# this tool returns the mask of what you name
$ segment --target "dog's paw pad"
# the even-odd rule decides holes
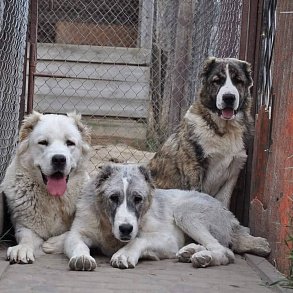
[[[10,263],[11,264],[19,263],[20,264],[29,264],[33,263],[35,259],[34,256],[33,250],[30,246],[22,245],[20,245],[22,244],[11,247],[9,247],[7,251],[7,259]]]
[[[90,271],[95,270],[95,269],[97,266],[95,259],[90,256],[82,255],[80,256],[76,256],[71,258],[69,262],[69,267],[71,270],[80,271]]]
[[[134,268],[137,262],[136,261],[133,257],[122,254],[114,254],[112,257],[110,262],[113,267],[121,269],[125,269]]]
[[[183,247],[177,252],[176,257],[178,258],[179,262],[191,262],[191,256],[200,251],[206,250],[206,248],[201,245],[195,244],[194,242]]]
[[[191,261],[194,267],[199,268],[203,268],[211,265],[212,261],[212,255],[210,251],[204,250],[206,251],[201,251],[196,253],[191,257]]]

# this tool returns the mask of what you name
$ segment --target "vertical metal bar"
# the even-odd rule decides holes
[[[38,0],[31,0],[30,11],[30,20],[29,41],[30,44],[29,49],[29,63],[28,84],[28,88],[27,109],[27,113],[32,113],[33,109],[34,88],[35,80],[35,75],[37,59],[37,37],[38,15]]]
[[[25,105],[26,87],[26,83],[27,65],[27,60],[28,42],[28,30],[27,33],[27,39],[26,44],[24,57],[23,64],[23,79],[22,90],[20,98],[20,102],[19,117],[19,128],[20,126],[25,114]]]

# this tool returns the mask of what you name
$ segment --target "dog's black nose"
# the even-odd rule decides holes
[[[66,157],[63,155],[61,155],[57,154],[59,155],[54,155],[52,158],[52,164],[54,168],[58,168],[61,169],[65,167],[66,163]]]
[[[223,97],[222,96],[224,103],[225,101],[226,106],[233,106],[236,99],[236,98],[234,94],[224,94]]]
[[[130,224],[123,224],[119,226],[119,230],[122,235],[129,235],[133,230],[133,226]]]

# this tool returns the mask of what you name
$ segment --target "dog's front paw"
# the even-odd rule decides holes
[[[201,245],[195,244],[194,242],[183,247],[177,252],[176,257],[178,258],[179,262],[183,262],[188,263],[186,262],[191,262],[191,256],[200,251],[206,250],[206,248]]]
[[[82,271],[94,271],[97,266],[95,259],[93,257],[86,255],[83,255],[79,256],[75,256],[70,259],[69,263],[69,267],[71,270]]]
[[[194,267],[199,268],[203,268],[211,265],[213,257],[211,252],[206,250],[202,250],[204,251],[200,251],[192,255],[190,259]]]
[[[49,238],[46,242],[43,243],[42,248],[45,253],[50,254],[59,254],[64,252],[64,245],[65,235],[67,234],[61,234],[61,235]]]
[[[110,262],[112,266],[116,268],[123,269],[134,268],[136,265],[138,261],[137,257],[125,254],[118,251],[118,252],[113,255]]]
[[[257,255],[262,256],[264,257],[269,255],[271,251],[270,245],[269,244],[267,240],[267,239],[260,237],[255,237],[255,243],[253,248],[251,252]]]
[[[27,245],[20,244],[12,247],[9,247],[7,251],[7,260],[10,261],[10,264],[18,263],[23,264],[29,264],[33,263],[35,259],[34,256],[33,248],[31,246]]]

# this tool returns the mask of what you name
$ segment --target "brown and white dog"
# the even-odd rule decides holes
[[[90,136],[88,128],[81,123],[80,116],[75,114],[61,115],[50,114],[45,115],[35,112],[25,119],[21,128],[18,148],[2,182],[1,189],[5,194],[15,230],[15,234],[18,245],[8,248],[7,259],[12,263],[32,263],[37,255],[42,253],[42,243],[52,236],[64,238],[65,234],[69,229],[73,220],[76,207],[76,201],[84,184],[89,178],[86,169],[86,164],[89,150]],[[63,251],[62,245],[59,252]]]
[[[250,89],[253,84],[250,66],[247,62],[232,58],[221,59],[212,57],[206,60],[201,76],[202,82],[198,98],[187,112],[176,133],[172,134],[149,163],[149,167],[157,188],[169,189],[173,188],[191,190],[195,189],[207,193],[220,201],[228,208],[232,192],[240,172],[246,161],[246,143],[252,132],[253,126],[253,120],[250,113],[251,107],[251,100]]]

